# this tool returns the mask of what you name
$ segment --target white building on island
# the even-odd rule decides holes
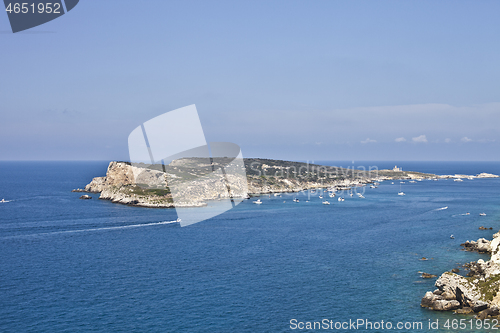
[[[397,168],[397,164],[393,169],[393,171],[398,172],[402,172],[403,171],[402,168],[398,167]]]

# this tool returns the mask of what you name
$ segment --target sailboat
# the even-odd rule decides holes
[[[398,193],[399,196],[404,196],[405,194],[401,189],[401,183],[400,185],[400,191]]]
[[[255,204],[262,204],[262,201],[259,199],[253,202]]]

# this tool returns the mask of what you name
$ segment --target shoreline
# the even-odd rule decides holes
[[[489,254],[491,258],[487,261],[480,259],[467,263],[462,266],[468,272],[465,276],[457,274],[458,270],[454,269],[444,272],[436,281],[434,285],[438,289],[426,292],[421,301],[421,307],[436,311],[452,311],[456,314],[461,314],[466,315],[473,314],[478,319],[482,319],[493,318],[500,319],[500,231],[493,235],[491,241],[481,238],[476,241],[467,241],[461,244],[463,251],[476,252],[480,254]],[[487,228],[480,226],[479,230],[491,230],[491,228]]]

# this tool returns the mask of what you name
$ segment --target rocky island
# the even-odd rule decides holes
[[[232,159],[220,158],[207,164],[205,159],[184,158],[171,162],[168,166],[156,165],[133,165],[127,162],[110,162],[105,177],[96,177],[83,189],[73,190],[77,192],[100,193],[99,199],[109,200],[115,203],[154,208],[174,208],[171,185],[191,182],[189,187],[182,188],[179,196],[187,199],[175,202],[175,207],[194,207],[206,205],[206,201],[224,198],[247,198],[253,195],[276,193],[298,192],[311,189],[332,188],[340,190],[346,190],[379,181],[397,179],[436,179],[437,175],[397,170],[379,170],[375,167],[355,169],[279,160],[250,158],[242,161],[244,169],[237,172],[231,172]],[[225,172],[209,177],[205,176],[216,170],[222,170],[225,165]],[[226,185],[228,180],[232,183],[229,192]]]

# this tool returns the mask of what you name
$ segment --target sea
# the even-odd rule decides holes
[[[385,181],[376,188],[363,187],[363,199],[344,192],[345,202],[329,198],[331,205],[323,205],[318,193],[305,192],[278,196],[261,195],[262,205],[253,204],[253,198],[214,218],[185,227],[179,227],[175,210],[139,208],[98,200],[98,194],[91,194],[94,200],[79,200],[80,194],[70,190],[84,187],[94,176],[104,176],[109,162],[0,162],[0,197],[8,201],[0,205],[0,332],[9,332],[344,332],[357,331],[382,332],[497,332],[468,316],[430,311],[419,306],[426,291],[433,291],[435,279],[421,279],[421,272],[439,275],[456,267],[464,274],[462,264],[488,256],[461,251],[461,243],[483,237],[489,239],[500,229],[500,179],[449,180],[409,182]],[[324,161],[320,163],[346,167],[373,166],[392,169],[396,164],[406,170],[443,174],[477,174],[483,172],[500,174],[500,162],[416,162]],[[479,230],[481,225],[494,230]],[[397,196],[401,189],[406,196]]]

